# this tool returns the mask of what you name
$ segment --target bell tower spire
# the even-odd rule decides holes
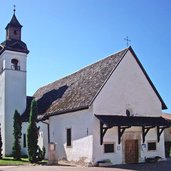
[[[6,40],[21,40],[21,30],[22,26],[17,19],[15,14],[16,10],[15,7],[16,7],[14,4],[14,8],[13,12],[14,12],[11,20],[7,25],[5,29],[6,29]]]
[[[5,29],[6,29],[6,39],[5,41],[1,43],[0,51],[0,55],[4,50],[9,50],[17,52],[20,52],[28,54],[29,52],[28,48],[27,50],[27,45],[22,41],[21,37],[22,33],[21,35],[22,26],[18,20],[16,16],[16,7],[14,4],[13,15],[10,21],[7,25]]]

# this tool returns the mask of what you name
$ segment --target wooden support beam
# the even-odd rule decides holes
[[[109,128],[108,127],[104,127],[104,125],[100,120],[100,145],[104,144],[103,143],[103,138],[105,134]]]
[[[157,126],[157,141],[160,142],[160,137],[162,133],[164,130],[165,129],[169,127],[170,126]]]
[[[142,134],[143,144],[145,141],[145,137],[149,131],[151,129],[155,127],[156,126],[142,126]]]
[[[125,130],[131,127],[132,126],[118,126],[118,144],[122,143],[121,142],[121,138]]]

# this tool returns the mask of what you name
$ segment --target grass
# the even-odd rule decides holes
[[[0,166],[11,166],[22,165],[26,165],[31,164],[28,159],[29,158],[21,158],[21,160],[14,160],[13,157],[5,157],[2,159],[0,159]],[[47,160],[43,160],[40,162],[36,164],[47,164]]]
[[[23,165],[31,163],[28,161],[28,158],[23,158],[20,160],[14,160],[13,157],[5,157],[2,159],[0,159],[0,166],[4,166],[5,165],[9,166],[12,165],[10,166],[15,165]]]
[[[29,158],[21,158],[21,160],[14,160],[13,157],[5,157],[2,159],[0,159],[0,166],[9,166],[22,165],[26,165],[31,164],[28,159]],[[47,160],[43,160],[40,162],[36,164],[47,164]]]

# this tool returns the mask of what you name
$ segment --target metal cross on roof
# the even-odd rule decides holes
[[[129,46],[129,42],[130,42],[132,41],[128,39],[128,35],[126,38],[123,39],[127,42],[127,48]]]
[[[13,12],[14,10],[14,15],[16,10],[16,5],[13,5],[14,9]]]

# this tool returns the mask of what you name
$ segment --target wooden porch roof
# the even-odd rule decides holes
[[[112,115],[95,115],[100,121],[108,127],[119,126],[171,126],[171,119],[170,121],[165,119],[162,117],[151,117],[135,116],[127,117],[129,116]]]
[[[124,133],[125,130],[133,126],[143,127],[142,128],[142,140],[143,144],[145,142],[145,138],[150,129],[157,127],[157,139],[158,143],[160,141],[160,137],[162,133],[164,130],[165,129],[171,126],[171,120],[167,120],[161,117],[145,117],[141,116],[137,117],[133,116],[129,117],[128,116],[110,115],[95,115],[100,122],[100,143],[102,146],[104,136],[108,129],[109,129],[116,126],[117,128],[118,126],[118,144],[122,143],[121,142],[121,138]]]

